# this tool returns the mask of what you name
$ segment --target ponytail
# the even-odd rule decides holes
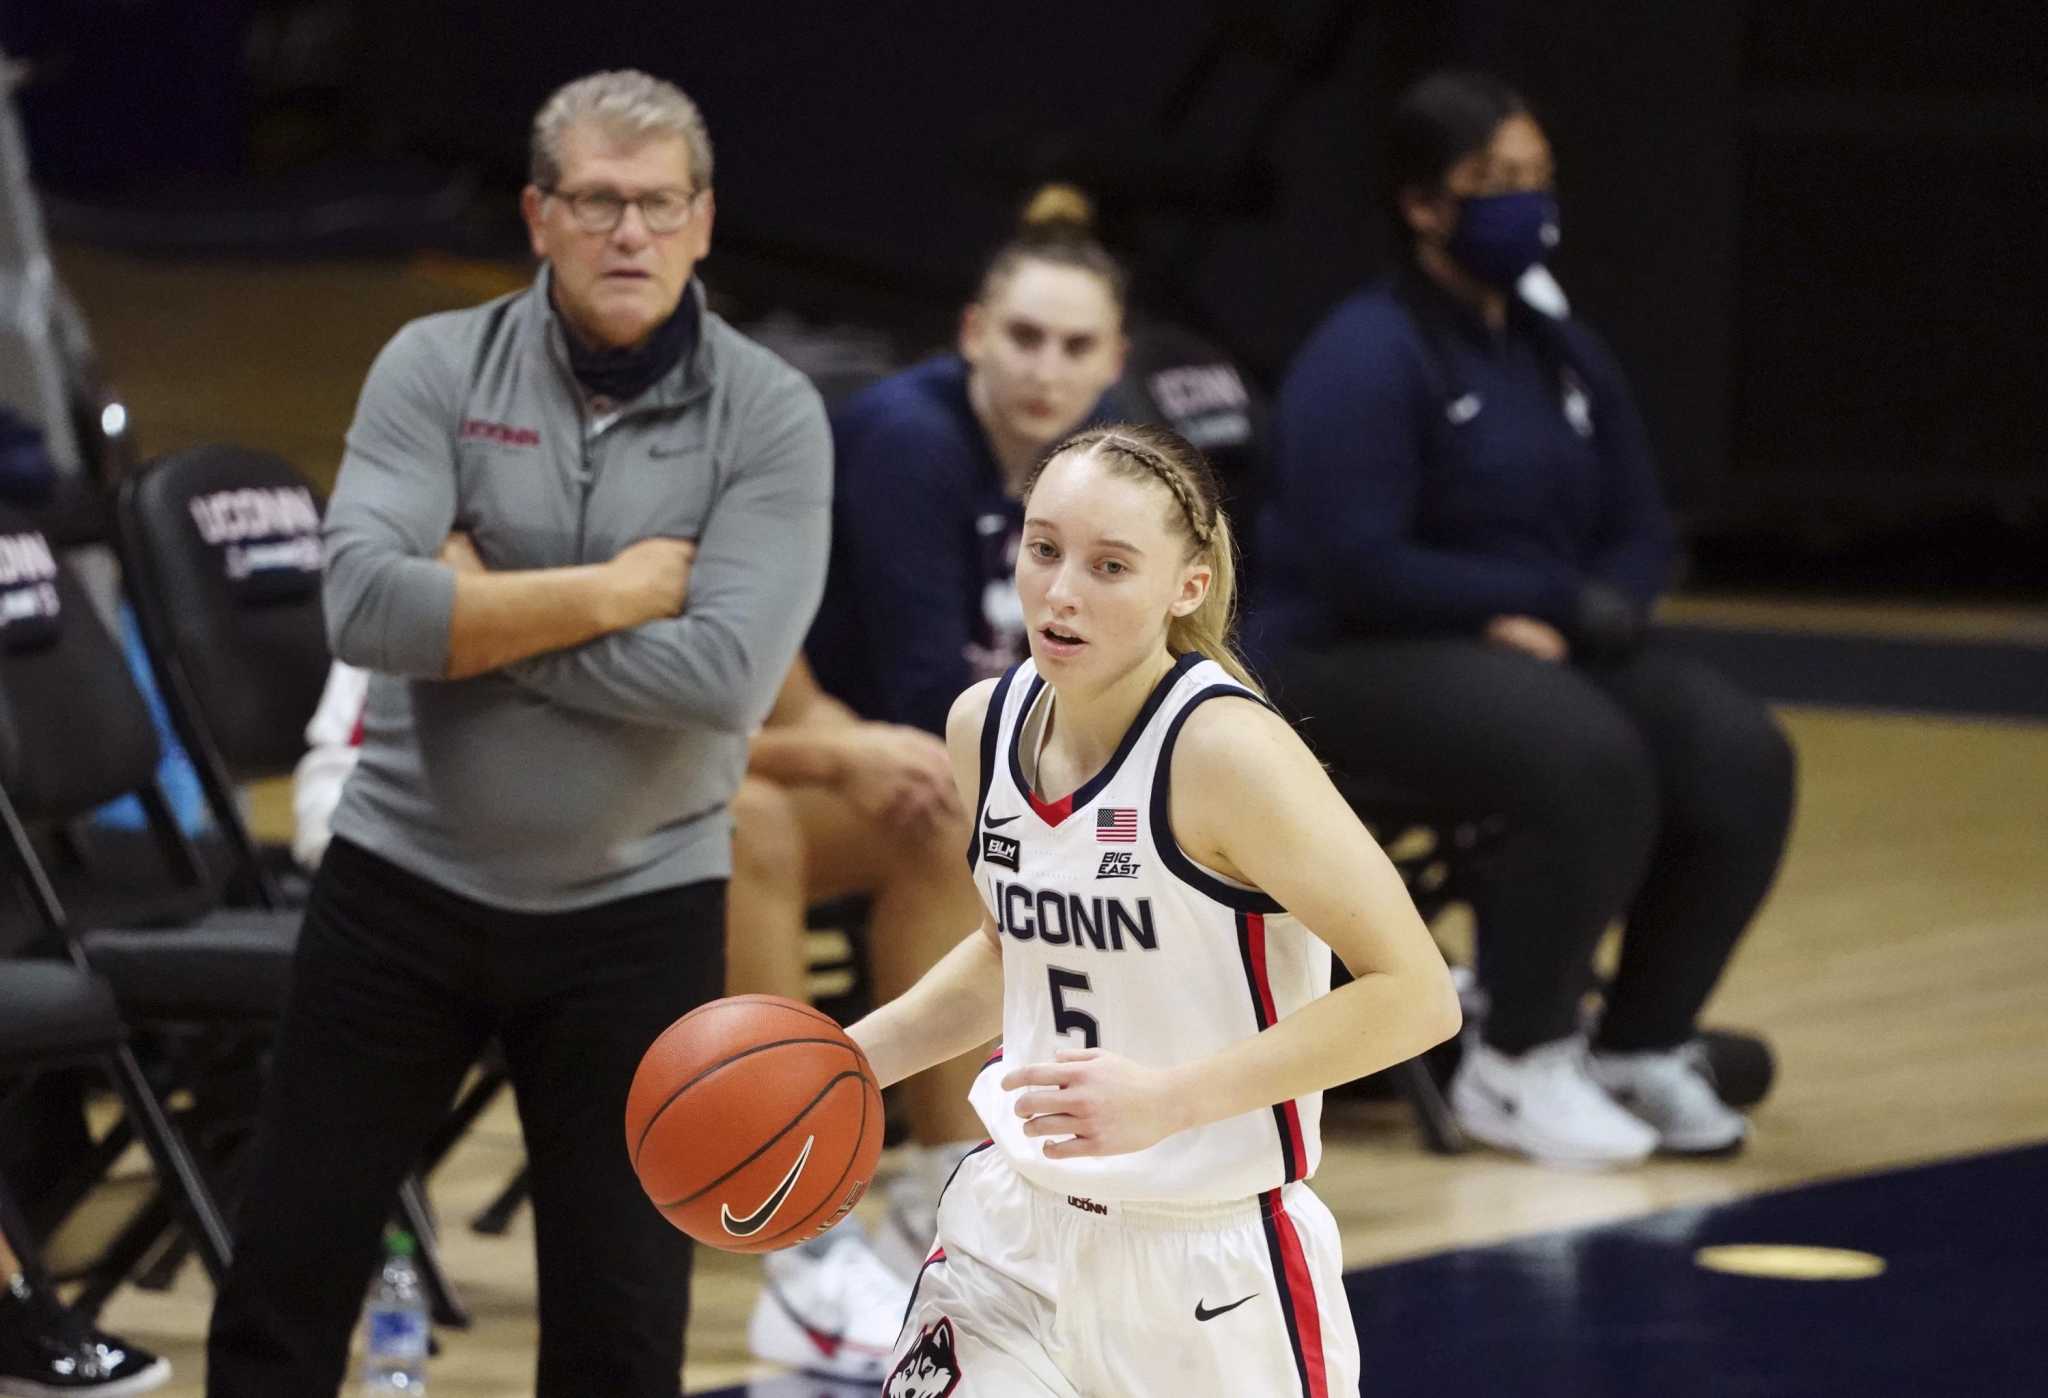
[[[976,300],[989,302],[1004,283],[1027,261],[1040,261],[1093,273],[1103,281],[1119,311],[1126,306],[1127,276],[1121,265],[1095,236],[1095,207],[1086,193],[1072,184],[1054,183],[1040,187],[1022,209],[1017,230],[991,257],[980,280]]]
[[[1237,556],[1233,535],[1226,513],[1219,506],[1214,509],[1211,535],[1199,554],[1211,566],[1211,582],[1201,604],[1191,614],[1170,619],[1167,638],[1168,651],[1176,655],[1197,653],[1218,664],[1237,682],[1264,698],[1264,690],[1235,646],[1238,599],[1236,593]]]
[[[1048,234],[1056,230],[1068,230],[1092,236],[1096,213],[1094,203],[1084,190],[1072,184],[1054,182],[1041,186],[1026,203],[1019,217],[1020,229],[1026,233]]]

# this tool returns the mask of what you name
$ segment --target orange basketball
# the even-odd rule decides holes
[[[862,1051],[831,1018],[797,1001],[764,994],[714,1000],[676,1021],[646,1051],[631,1084],[625,1119],[627,1150],[644,1191],[672,1224],[702,1243],[732,1252],[766,1252],[797,1245],[826,1230],[853,1208],[870,1183],[882,1145],[884,1126],[880,1088]]]

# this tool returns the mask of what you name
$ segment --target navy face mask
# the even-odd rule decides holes
[[[1560,241],[1559,210],[1555,196],[1547,191],[1528,191],[1466,198],[1461,201],[1459,221],[1446,247],[1459,264],[1478,279],[1507,292],[1529,268],[1547,257]]]

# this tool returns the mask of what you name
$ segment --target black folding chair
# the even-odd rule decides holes
[[[189,942],[151,933],[80,934],[66,914],[31,840],[30,825],[64,825],[120,794],[137,794],[164,842],[164,854],[190,882],[202,875],[155,782],[158,747],[152,723],[119,650],[81,586],[58,560],[44,535],[14,511],[0,509],[0,829],[15,887],[50,938],[63,947],[78,971],[97,970],[107,978],[64,981],[45,964],[11,958],[0,973],[0,1007],[6,1010],[0,1041],[13,1042],[19,1016],[22,1050],[59,1058],[66,1025],[84,1037],[64,1052],[105,1063],[128,1107],[127,1119],[158,1164],[168,1212],[185,1218],[206,1267],[217,1280],[230,1255],[229,1236],[194,1158],[164,1111],[165,1084],[151,1082],[129,1044],[108,1022],[108,988],[120,1020],[139,1026],[183,991],[198,989],[200,999],[228,997],[248,979],[236,971],[250,934],[241,926],[210,928]],[[276,958],[266,947],[254,959],[260,964]],[[96,1297],[119,1281],[102,1278]],[[162,945],[129,945],[144,936]],[[100,965],[102,954],[121,969]]]
[[[1337,787],[1381,845],[1401,877],[1425,923],[1433,923],[1451,903],[1468,900],[1476,882],[1487,876],[1486,857],[1504,828],[1498,817],[1475,817],[1400,789],[1334,774]],[[1446,1101],[1429,1053],[1394,1066],[1386,1072],[1412,1109],[1425,1144],[1435,1154],[1455,1154],[1466,1148],[1466,1139]]]
[[[304,752],[304,728],[319,702],[330,664],[322,614],[319,525],[325,501],[289,464],[276,456],[231,446],[206,446],[157,459],[124,479],[116,495],[113,523],[126,586],[173,729],[190,757],[215,823],[227,840],[259,907],[285,907],[285,894],[242,817],[236,791],[243,783],[289,775]]]
[[[317,706],[331,664],[322,612],[319,526],[325,499],[288,463],[273,454],[220,444],[159,457],[126,477],[115,496],[114,532],[127,591],[173,728],[192,760],[211,813],[258,908],[281,909],[293,902],[247,826],[236,794],[241,784],[290,775],[304,751],[304,727]],[[440,1324],[463,1328],[470,1320],[443,1268],[425,1191],[414,1177],[401,1189],[399,1212],[419,1243],[419,1260]],[[429,1171],[495,1092],[493,1069],[486,1067],[484,1082],[471,1090],[421,1168]]]
[[[114,1134],[116,1147],[139,1135],[182,1222],[191,1230],[204,1265],[217,1283],[232,1258],[229,1231],[197,1163],[130,1045],[128,1029],[111,986],[82,966],[62,961],[9,958],[0,961],[0,1082],[6,1082],[0,1098],[24,1089],[36,1076],[54,1070],[89,1064],[103,1073],[124,1104],[124,1119]],[[101,1297],[82,1298],[81,1309],[88,1315],[96,1314]],[[19,827],[0,796],[0,810],[11,830]]]

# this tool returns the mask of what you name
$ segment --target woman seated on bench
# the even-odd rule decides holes
[[[1279,395],[1273,483],[1259,522],[1253,640],[1269,682],[1324,758],[1354,778],[1393,782],[1460,811],[1508,818],[1496,872],[1479,901],[1479,975],[1492,1006],[1452,1085],[1451,1104],[1470,1135],[1548,1162],[1586,1166],[1636,1163],[1653,1151],[1716,1153],[1740,1147],[1747,1123],[1715,1096],[1688,1049],[1700,1011],[1772,880],[1787,837],[1793,789],[1793,753],[1765,707],[1711,669],[1648,635],[1647,620],[1671,569],[1672,531],[1647,441],[1624,379],[1601,340],[1577,322],[1540,313],[1516,296],[1517,283],[1557,241],[1551,148],[1518,96],[1483,75],[1443,73],[1420,82],[1399,103],[1392,134],[1390,196],[1408,252],[1395,276],[1342,302],[1298,353]],[[1588,1052],[1579,1012],[1597,939],[1615,918],[1626,924],[1621,958]]]

